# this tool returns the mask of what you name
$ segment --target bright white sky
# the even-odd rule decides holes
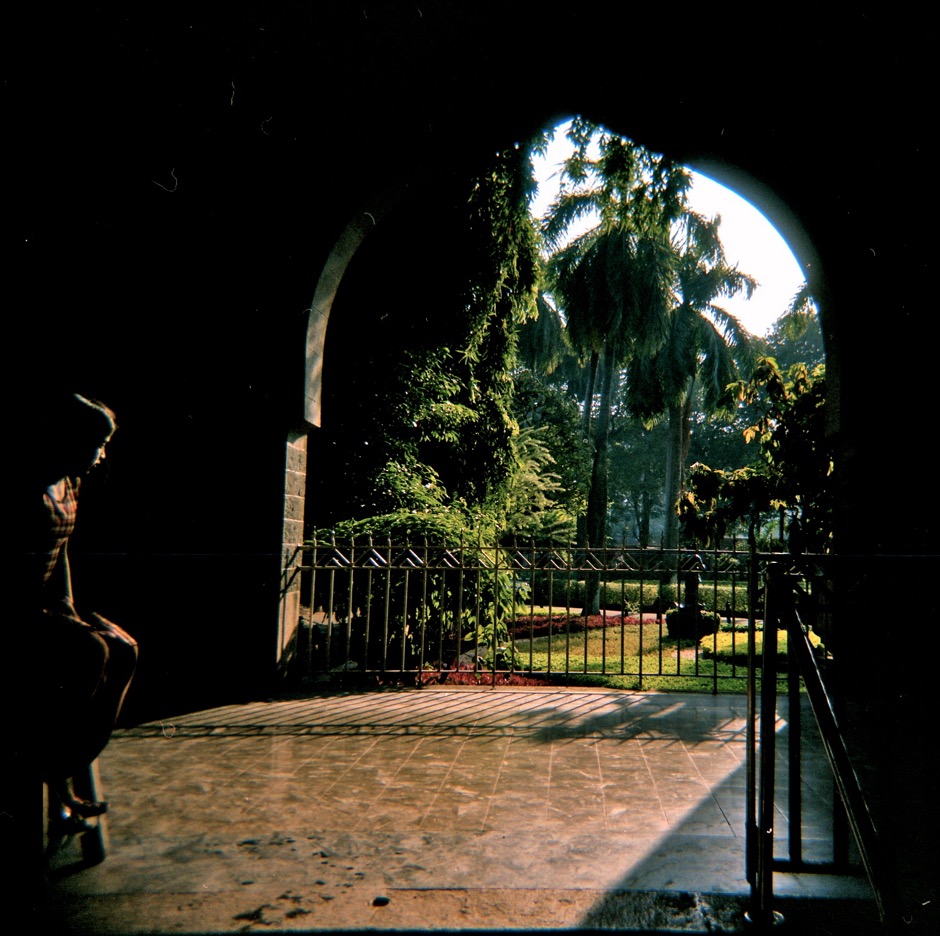
[[[755,279],[760,284],[749,301],[742,296],[721,300],[720,304],[754,334],[764,335],[780,315],[785,311],[803,282],[803,275],[799,264],[788,245],[765,216],[748,201],[722,185],[703,175],[693,172],[693,185],[688,195],[688,203],[692,209],[709,218],[717,214],[721,216],[720,235],[728,261]],[[534,159],[539,192],[531,210],[539,217],[555,197],[561,165],[570,148],[563,130],[558,129],[545,159]]]

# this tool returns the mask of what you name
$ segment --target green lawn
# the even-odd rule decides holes
[[[721,630],[718,634],[704,638],[698,646],[692,641],[678,641],[660,633],[659,627],[652,623],[642,628],[642,649],[640,629],[637,625],[617,625],[565,634],[564,630],[551,636],[514,640],[516,665],[524,672],[554,674],[570,685],[602,686],[611,688],[703,691],[718,687],[720,691],[746,692],[747,662],[747,633],[739,630]],[[785,666],[786,633],[778,632],[778,653]],[[756,654],[762,653],[762,633],[756,634]]]

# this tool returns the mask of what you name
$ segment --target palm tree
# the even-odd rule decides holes
[[[623,364],[639,355],[653,355],[668,337],[675,255],[670,243],[671,224],[679,217],[689,179],[687,171],[631,142],[602,132],[587,122],[575,121],[569,134],[576,147],[564,170],[574,189],[563,188],[541,230],[548,247],[555,250],[548,262],[548,287],[563,311],[568,341],[587,369],[582,417],[585,437],[593,445],[593,461],[587,511],[578,526],[581,546],[605,547],[607,536],[610,415]],[[593,228],[560,246],[574,222],[588,215],[600,219]],[[589,580],[584,611],[589,614],[598,612],[598,582]],[[592,140],[597,140],[599,155],[591,158],[587,151]]]
[[[629,409],[636,415],[648,421],[664,418],[668,421],[670,439],[666,460],[664,545],[668,548],[678,547],[678,520],[674,506],[682,490],[690,439],[693,401],[700,395],[704,411],[712,413],[731,403],[726,390],[750,357],[752,337],[736,318],[716,303],[722,297],[731,297],[743,291],[749,298],[758,284],[751,277],[728,264],[719,236],[720,216],[709,220],[687,209],[675,226],[671,242],[675,257],[675,304],[669,313],[666,339],[653,354],[636,356],[628,374],[627,392]]]
[[[567,338],[588,366],[583,413],[584,434],[593,443],[594,457],[587,513],[583,530],[583,544],[601,548],[606,542],[608,451],[611,414],[621,368],[636,356],[652,355],[666,338],[672,295],[670,285],[674,274],[667,230],[663,225],[638,232],[621,223],[606,231],[599,225],[554,255],[550,265],[552,288],[562,298],[567,317]]]
[[[534,372],[538,372],[549,376],[556,372],[571,357],[571,349],[565,338],[565,325],[550,296],[540,291],[536,297],[536,315],[523,323],[520,328],[517,353],[518,363]]]
[[[767,340],[768,351],[783,371],[793,364],[801,363],[814,367],[825,363],[825,347],[813,293],[808,283],[804,283],[793,297],[787,309],[776,321]]]

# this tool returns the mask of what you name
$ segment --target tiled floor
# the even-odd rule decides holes
[[[76,869],[74,844],[57,855],[49,912],[74,933],[190,933],[343,929],[443,929],[646,928],[669,921],[673,928],[738,929],[744,895],[745,700],[742,696],[563,690],[435,688],[431,689],[340,694],[212,709],[117,732],[100,761],[104,790],[111,803],[108,858],[96,867]],[[821,754],[809,735],[803,788],[807,857],[828,858],[832,795]],[[781,896],[814,893],[831,898],[868,898],[865,882],[853,878],[777,874],[774,888]],[[785,853],[786,815],[782,808],[776,826]],[[782,742],[788,727],[781,718],[777,732]],[[786,803],[784,773],[778,801]]]

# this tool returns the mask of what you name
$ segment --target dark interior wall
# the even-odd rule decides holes
[[[252,55],[231,36],[214,38],[196,24],[140,9],[131,15],[102,14],[68,37],[48,28],[17,36],[26,48],[11,82],[9,119],[21,127],[10,170],[19,180],[9,224],[12,292],[17,302],[8,312],[9,388],[27,402],[34,387],[58,381],[105,399],[117,409],[120,428],[111,448],[109,470],[88,483],[74,549],[77,598],[123,622],[143,646],[140,671],[128,700],[128,717],[253,692],[273,670],[286,430],[300,418],[305,317],[315,279],[314,174],[287,131],[270,147],[248,80],[240,81]]]
[[[931,548],[933,515],[917,508],[933,469],[919,440],[931,375],[921,356],[935,344],[924,192],[933,164],[925,112],[929,30],[908,16],[859,10],[827,25],[802,19],[796,6],[770,31],[744,18],[729,25],[711,13],[682,18],[666,33],[656,14],[634,4],[540,15],[540,4],[389,3],[358,5],[280,2],[174,12],[172,5],[96,6],[82,23],[29,22],[11,29],[6,123],[10,129],[9,284],[14,300],[6,321],[13,390],[60,378],[114,402],[123,422],[112,473],[114,516],[96,519],[98,546],[183,554],[268,552],[277,542],[272,486],[283,465],[282,434],[301,417],[305,315],[321,265],[346,222],[391,180],[471,172],[483,157],[570,113],[580,112],[677,159],[756,184],[755,198],[771,193],[786,210],[762,205],[785,230],[819,289],[838,405],[834,410],[844,456],[854,467],[845,479],[847,504],[842,537],[846,549],[915,552]],[[885,488],[884,460],[904,464],[905,482]]]

